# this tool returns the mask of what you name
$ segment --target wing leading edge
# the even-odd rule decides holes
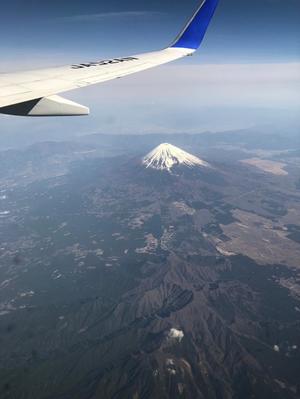
[[[219,0],[204,0],[186,26],[171,46],[160,51],[145,53],[132,56],[71,65],[63,67],[7,74],[0,74],[0,113],[13,115],[32,116],[60,116],[87,115],[90,111],[85,107],[56,95],[60,93],[122,77],[158,66],[184,57],[193,54],[200,45],[215,11]]]

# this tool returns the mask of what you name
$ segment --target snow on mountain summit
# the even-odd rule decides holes
[[[160,170],[166,170],[170,171],[172,167],[179,165],[190,167],[198,166],[207,167],[210,165],[208,163],[185,151],[177,147],[167,143],[163,143],[157,147],[143,158],[143,164],[146,168],[150,168]]]

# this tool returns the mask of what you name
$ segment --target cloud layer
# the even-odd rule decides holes
[[[219,131],[246,128],[259,125],[286,126],[290,124],[300,126],[300,63],[286,64],[240,64],[194,65],[174,64],[88,88],[69,92],[63,95],[91,108],[91,115],[87,118],[77,118],[32,120],[24,118],[13,118],[0,116],[2,132],[25,131],[50,132],[71,131],[73,135],[98,132],[103,133],[133,134],[152,133],[198,133],[206,130]]]
[[[77,22],[95,22],[113,19],[125,19],[140,18],[160,16],[165,14],[160,12],[148,11],[121,11],[117,12],[111,12],[91,14],[86,14],[76,15],[65,17],[56,19],[60,21]]]

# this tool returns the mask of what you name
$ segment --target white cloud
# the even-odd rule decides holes
[[[176,375],[176,368],[175,363],[173,359],[167,359],[166,362],[166,367],[168,372],[172,375]]]
[[[169,332],[168,334],[168,338],[172,340],[177,340],[175,341],[181,342],[184,337],[184,335],[183,331],[175,329],[176,328],[172,328]]]
[[[276,352],[280,352],[280,349],[278,345],[274,345],[273,350]]]
[[[134,18],[138,17],[139,18],[152,16],[160,16],[164,14],[160,12],[150,11],[121,11],[119,12],[111,12],[91,14],[86,14],[76,15],[59,18],[58,20],[62,21],[77,22],[93,22],[106,20],[111,19],[118,19],[122,18],[123,19]]]

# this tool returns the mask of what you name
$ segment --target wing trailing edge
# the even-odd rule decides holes
[[[0,112],[4,114],[10,115],[21,116],[30,116],[34,117],[41,116],[81,116],[89,114],[89,108],[86,107],[79,104],[56,95],[51,96],[28,101],[5,107],[0,108]]]

